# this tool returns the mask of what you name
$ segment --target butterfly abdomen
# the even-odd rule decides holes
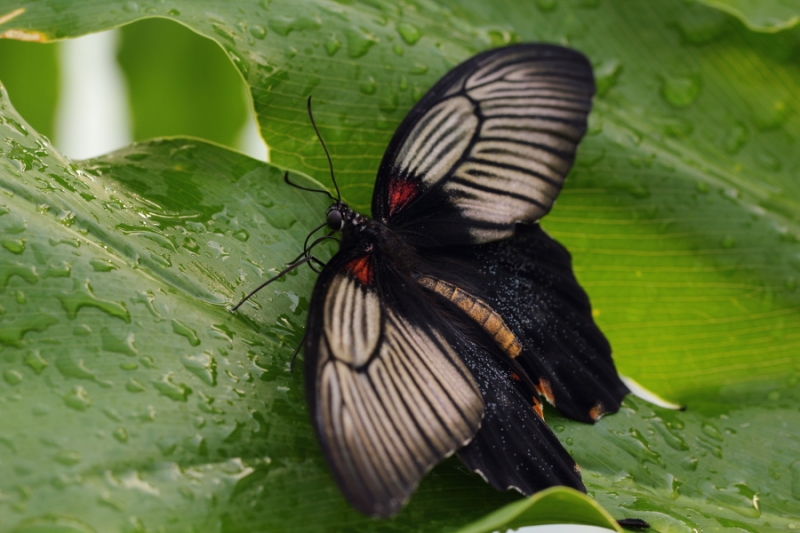
[[[506,324],[502,317],[485,302],[477,297],[450,283],[427,276],[422,276],[416,280],[422,286],[442,296],[452,302],[472,319],[483,329],[490,334],[501,349],[511,358],[515,358],[521,353],[522,345]]]

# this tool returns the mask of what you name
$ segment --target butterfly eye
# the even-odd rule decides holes
[[[343,216],[340,210],[335,208],[331,208],[327,213],[327,223],[330,228],[334,230],[339,230],[342,228]]]

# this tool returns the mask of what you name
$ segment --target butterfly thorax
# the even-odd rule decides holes
[[[329,228],[340,232],[342,237],[341,250],[352,250],[356,253],[361,252],[365,255],[376,254],[391,262],[395,268],[402,272],[411,273],[416,263],[416,250],[388,226],[380,221],[366,217],[355,211],[342,202],[337,202],[328,208],[326,216]]]

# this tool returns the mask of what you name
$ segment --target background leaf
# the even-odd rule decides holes
[[[798,29],[756,34],[731,15],[695,2],[601,3],[592,0],[520,2],[323,3],[269,2],[143,4],[27,3],[27,10],[0,26],[7,36],[64,38],[154,15],[176,19],[223,45],[249,85],[273,162],[327,180],[324,158],[304,115],[305,97],[314,94],[315,115],[328,142],[348,200],[361,207],[368,203],[374,173],[390,134],[417,97],[451,65],[484,48],[525,39],[567,43],[587,53],[597,70],[599,93],[588,136],[558,204],[543,225],[572,251],[578,276],[592,298],[598,322],[610,338],[620,370],[654,390],[689,407],[686,413],[669,412],[629,397],[620,413],[591,426],[577,425],[548,412],[548,421],[580,463],[591,494],[614,515],[646,518],[659,531],[778,531],[796,527],[799,424],[797,379],[799,238],[798,199]],[[13,511],[7,529],[51,513],[67,515],[80,506],[92,527],[260,529],[424,528],[431,531],[465,524],[515,496],[495,492],[451,460],[434,470],[397,520],[371,523],[347,508],[330,481],[310,433],[297,378],[281,367],[298,341],[313,277],[304,271],[285,281],[293,290],[258,296],[263,308],[232,318],[223,309],[271,268],[294,256],[305,233],[317,223],[325,203],[278,187],[279,171],[202,143],[178,140],[137,146],[104,159],[75,166],[54,155],[40,139],[19,134],[20,119],[7,112],[4,187],[14,193],[0,222],[13,230],[0,253],[13,272],[3,293],[6,378],[1,390],[14,422],[2,441],[25,459],[16,470],[5,461],[0,492],[14,495],[0,503]],[[104,294],[91,263],[47,282],[65,284],[39,293],[26,287],[44,282],[40,270],[76,261],[65,255],[37,262],[33,234],[48,246],[56,223],[72,221],[71,235],[126,260]],[[128,323],[96,308],[77,308],[87,279],[98,298],[125,304],[138,333],[137,370],[104,365],[102,330]],[[42,434],[59,434],[30,407],[54,382],[53,419],[96,429],[51,446]],[[196,335],[171,322],[136,322],[136,287],[143,286]],[[154,426],[128,409],[118,422],[95,407],[115,404],[159,407]],[[121,426],[152,454],[125,461],[112,434]],[[43,297],[36,310],[47,315],[25,333],[20,318],[28,293]],[[53,378],[39,380],[26,358],[37,350]],[[143,393],[121,388],[129,372],[142,372]],[[87,336],[73,322],[88,311],[99,314]],[[65,359],[47,343],[68,338],[75,350]],[[147,496],[148,485],[173,498],[166,506]],[[273,370],[275,390],[248,364]],[[234,341],[217,340],[214,324],[229,327]],[[70,415],[87,397],[93,402],[78,417]],[[80,180],[100,202],[80,196],[81,188]],[[159,448],[160,431],[177,437]],[[47,472],[35,459],[53,456]],[[218,383],[208,382],[212,356]]]
[[[791,28],[797,25],[800,20],[800,6],[791,0],[702,0],[703,3],[729,13],[739,18],[750,28],[756,31],[775,32]]]

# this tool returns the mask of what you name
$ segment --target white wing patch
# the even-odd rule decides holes
[[[401,174],[421,176],[425,184],[429,186],[439,181],[457,164],[475,134],[478,121],[474,114],[473,104],[463,96],[448,99],[433,107],[417,124],[399,151],[398,158]]]
[[[358,367],[365,365],[377,346],[382,322],[382,314],[377,294],[372,290],[360,286],[349,276],[341,275],[334,278],[325,303],[325,331],[333,356],[346,363]]]
[[[510,237],[517,222],[534,222],[550,210],[572,165],[577,145],[583,136],[594,90],[591,68],[579,54],[552,47],[547,51],[537,48],[521,48],[517,51],[501,50],[496,54],[491,54],[471,73],[453,78],[451,87],[441,91],[443,99],[431,107],[406,137],[395,159],[395,167],[403,175],[417,176],[428,190],[438,183],[450,201],[459,208],[469,227],[473,241],[479,243]]]
[[[348,498],[365,513],[383,516],[391,515],[401,507],[426,472],[440,461],[468,443],[479,429],[484,407],[481,394],[469,371],[440,334],[413,325],[390,310],[380,312],[375,322],[384,322],[378,329],[380,340],[374,340],[370,326],[363,330],[357,325],[371,306],[370,299],[378,296],[349,280],[346,275],[340,275],[333,282],[327,296],[324,318],[324,335],[320,342],[317,369],[317,418],[324,445],[329,454],[333,470]],[[367,349],[372,355],[377,341],[377,355],[371,357],[356,350]],[[347,318],[333,316],[340,311],[347,313]]]

